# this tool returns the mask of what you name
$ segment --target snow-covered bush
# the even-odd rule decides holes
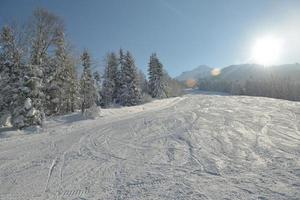
[[[4,113],[6,114],[1,114],[0,119],[0,127],[8,127],[12,126],[11,123],[11,117],[10,113]]]
[[[31,98],[27,98],[23,101],[24,103],[22,104],[22,99],[19,100],[16,105],[19,105],[14,109],[12,121],[13,126],[18,128],[22,128],[34,125],[42,125],[44,120],[45,116],[42,110],[36,109],[39,108],[34,106]]]
[[[83,117],[86,119],[96,119],[100,117],[101,115],[101,111],[100,107],[98,107],[95,103],[93,106],[87,109],[83,112]]]
[[[152,101],[153,100],[151,96],[152,95],[150,95],[147,93],[142,93],[141,100],[142,103],[147,103]]]

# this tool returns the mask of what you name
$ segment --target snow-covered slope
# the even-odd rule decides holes
[[[196,68],[190,71],[188,71],[184,72],[177,77],[175,79],[179,81],[186,81],[191,79],[196,81],[201,78],[205,78],[210,76],[212,68],[208,67],[210,66],[202,65],[201,65]]]
[[[300,199],[300,103],[265,98],[236,96],[227,96],[196,94],[190,94],[183,97],[156,101],[140,106],[128,108],[103,110],[101,118],[94,120],[83,120],[75,114],[49,120],[39,134],[19,132],[2,132],[0,140],[0,199],[32,199],[62,199],[67,200],[84,199],[88,200],[105,199],[241,199]]]

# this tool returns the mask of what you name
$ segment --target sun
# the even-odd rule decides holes
[[[283,43],[282,39],[270,36],[266,36],[266,37],[259,38],[256,40],[252,50],[252,57],[255,63],[260,64],[265,66],[269,66],[273,65],[277,63],[282,53],[282,47]]]

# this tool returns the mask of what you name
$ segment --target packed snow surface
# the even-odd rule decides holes
[[[189,94],[182,97],[155,101],[141,106],[101,110],[101,117],[93,120],[83,120],[78,113],[48,119],[42,129],[17,131],[3,130],[0,134],[0,200],[26,200],[47,199],[82,200],[134,199],[138,200],[151,199],[262,199],[300,199],[300,103],[266,98],[199,94]]]

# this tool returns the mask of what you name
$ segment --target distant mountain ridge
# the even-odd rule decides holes
[[[175,77],[175,79],[182,82],[186,81],[190,79],[197,80],[201,78],[205,78],[209,76],[210,76],[212,68],[206,65],[201,65],[196,68],[192,70],[188,71],[182,72],[179,76]]]
[[[225,81],[239,81],[241,82],[249,80],[263,80],[267,78],[273,78],[288,79],[291,81],[299,81],[300,79],[300,64],[296,63],[297,64],[289,64],[266,67],[260,65],[254,64],[232,65],[222,69],[220,74],[220,76],[215,78]]]
[[[279,78],[300,81],[300,66],[299,62],[294,64],[277,65],[275,66],[265,67],[261,65],[253,64],[249,64],[231,65],[220,70],[220,74],[217,76],[212,76],[211,72],[213,69],[205,65],[202,65],[192,70],[185,72],[183,72],[180,76],[176,77],[177,80],[183,82],[187,81],[189,79],[197,80],[206,79],[215,79],[225,81],[241,81],[241,82],[249,80],[262,80],[268,77],[277,77]]]

